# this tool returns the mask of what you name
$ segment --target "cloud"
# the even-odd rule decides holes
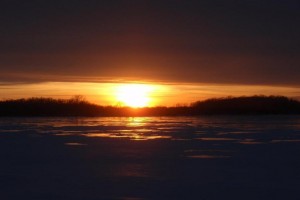
[[[29,1],[25,3],[21,1],[6,2],[1,7],[0,11],[2,20],[0,24],[3,29],[0,34],[0,78],[2,82],[19,82],[103,80],[150,80],[170,82],[222,83],[252,84],[300,85],[299,57],[300,49],[300,28],[297,24],[299,17],[299,11],[300,6],[298,1],[232,1],[147,1],[131,3],[127,1],[71,1],[62,0],[60,1]]]

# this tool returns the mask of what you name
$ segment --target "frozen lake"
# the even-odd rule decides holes
[[[41,200],[78,200],[119,199],[128,200],[151,199],[197,199],[201,200],[220,199],[290,199],[299,199],[300,193],[300,116],[213,116],[211,117],[170,117],[104,118],[0,118],[0,198],[11,200],[18,199]]]

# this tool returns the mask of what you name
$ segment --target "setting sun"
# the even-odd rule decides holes
[[[149,106],[151,101],[150,93],[153,91],[153,87],[151,85],[143,84],[123,84],[119,86],[118,85],[116,92],[116,97],[117,101],[123,105],[133,107],[142,107]]]

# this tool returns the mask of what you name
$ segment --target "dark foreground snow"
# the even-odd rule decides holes
[[[299,199],[300,193],[300,116],[220,116],[210,117],[186,118],[182,117],[160,118],[0,118],[0,199],[15,200],[25,199],[32,200],[81,200],[116,199],[132,200],[143,199],[197,199],[201,200],[228,199],[271,199]]]

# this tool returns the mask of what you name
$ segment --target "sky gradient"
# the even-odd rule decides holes
[[[2,94],[0,98],[9,98],[15,96],[22,96],[17,92],[12,94],[12,87],[28,88],[27,84],[39,86],[50,83],[55,85],[55,91],[49,94],[54,96],[64,92],[66,96],[72,93],[87,93],[78,91],[68,90],[63,91],[64,85],[83,83],[88,84],[99,83],[99,87],[105,87],[109,84],[128,82],[143,82],[166,85],[174,85],[189,86],[190,90],[189,96],[203,98],[201,87],[213,88],[219,86],[219,96],[223,95],[224,87],[229,91],[227,95],[235,95],[241,86],[248,90],[238,94],[261,94],[262,92],[299,97],[300,77],[300,36],[300,13],[300,2],[295,0],[250,0],[236,1],[232,0],[224,1],[176,1],[104,1],[54,0],[34,1],[9,0],[0,2],[0,90]],[[42,97],[46,90],[41,89],[41,93],[35,94]],[[263,88],[273,87],[272,92]],[[61,87],[54,84],[61,83]],[[210,97],[215,95],[206,95]]]

